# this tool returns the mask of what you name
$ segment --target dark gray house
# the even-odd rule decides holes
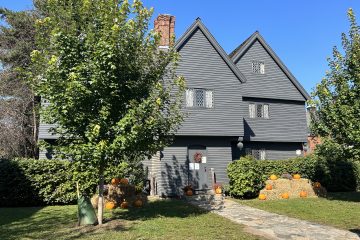
[[[173,195],[180,194],[185,185],[192,184],[197,190],[205,190],[211,188],[214,177],[217,182],[224,183],[228,182],[226,170],[228,164],[243,155],[250,154],[259,160],[268,159],[285,159],[302,154],[304,144],[307,140],[307,131],[305,101],[309,99],[309,95],[290,72],[258,32],[253,34],[230,54],[226,53],[199,19],[197,19],[178,40],[175,45],[181,56],[177,74],[185,77],[188,88],[184,96],[185,102],[184,110],[189,114],[177,133],[174,143],[161,151],[150,160],[145,160],[144,164],[149,173],[153,188],[153,194],[162,195]],[[174,17],[169,15],[160,15],[155,22],[155,28],[162,33],[161,48],[167,48],[174,30]],[[57,139],[48,133],[49,125],[41,124],[40,128],[39,139]],[[46,152],[40,152],[40,158],[46,158]]]

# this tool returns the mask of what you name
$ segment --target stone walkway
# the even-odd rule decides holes
[[[191,203],[208,210],[245,226],[245,230],[250,233],[269,239],[303,240],[351,240],[360,239],[360,238],[357,234],[347,231],[338,229],[328,226],[313,223],[306,221],[288,217],[286,216],[268,212],[250,207],[242,205],[230,200],[225,200],[223,206],[217,209],[211,208],[210,204],[206,204],[199,202],[191,202]]]

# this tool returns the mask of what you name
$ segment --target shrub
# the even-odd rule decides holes
[[[76,199],[76,185],[74,180],[73,182],[70,168],[70,163],[66,161],[40,160],[29,159],[7,160],[2,159],[0,162],[0,206],[32,206],[48,204],[66,204],[73,203]]]
[[[71,164],[71,162],[66,160],[48,160],[20,159],[12,160],[0,159],[0,207],[17,206],[34,206],[43,205],[66,204],[75,203],[77,198],[76,189],[76,182],[80,181],[80,189],[82,193],[90,195],[94,194],[98,183],[97,170],[84,172],[81,166]],[[143,180],[142,169],[142,165],[131,165],[125,163],[110,167],[105,172],[105,183],[109,183],[112,177],[129,177],[132,183],[141,186],[141,180]],[[73,173],[75,171],[81,172],[76,175],[78,179],[75,179]]]
[[[319,181],[329,191],[354,191],[360,188],[360,162],[358,161],[332,159],[328,160],[317,155],[313,155],[305,157],[301,157],[285,160],[268,160],[262,161],[256,160],[250,157],[243,157],[236,161],[230,163],[227,169],[230,184],[229,193],[236,197],[248,198],[257,196],[260,190],[264,187],[266,179],[268,179],[271,174],[274,174],[280,177],[282,174],[287,173],[292,175],[297,173],[302,175],[302,177],[308,178],[313,181]]]

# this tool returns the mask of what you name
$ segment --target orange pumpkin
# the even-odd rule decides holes
[[[273,174],[270,176],[270,180],[277,180],[279,178],[275,175]]]
[[[193,195],[193,191],[190,189],[186,191],[186,195],[188,196],[192,196]]]
[[[284,199],[289,199],[289,194],[288,193],[284,193],[280,195],[282,196],[281,197]]]
[[[123,209],[127,209],[129,206],[128,202],[124,200],[121,204],[120,207]]]
[[[295,180],[301,179],[301,175],[299,174],[294,174],[293,177],[293,179],[297,179]]]
[[[105,205],[105,208],[109,210],[114,209],[116,208],[114,207],[116,207],[114,202],[110,201],[111,202],[107,202]]]
[[[114,178],[111,180],[111,184],[116,185],[118,185],[120,183],[120,179],[118,178]]]
[[[264,194],[259,194],[259,200],[266,200],[266,195]]]
[[[143,203],[141,199],[136,199],[138,200],[135,200],[133,205],[135,205],[133,206],[139,208],[143,206]]]
[[[120,180],[120,184],[125,185],[127,185],[129,182],[127,178],[121,178]]]
[[[307,196],[307,192],[303,190],[304,191],[301,191],[299,195],[300,195],[301,198],[306,198]]]
[[[320,182],[315,182],[314,185],[315,188],[320,188],[321,186]]]
[[[271,184],[267,184],[265,188],[267,190],[272,190],[273,188]]]
[[[216,195],[217,194],[221,194],[222,193],[222,189],[219,187],[218,186],[215,190]]]

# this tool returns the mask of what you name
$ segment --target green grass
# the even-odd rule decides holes
[[[0,240],[25,239],[103,239],[135,239],[139,240],[148,239],[247,239],[258,239],[254,236],[244,232],[243,227],[217,215],[203,211],[198,208],[189,205],[182,201],[176,200],[152,201],[143,208],[126,210],[117,209],[112,212],[108,210],[105,214],[106,222],[103,227],[95,226],[88,226],[76,227],[76,216],[77,206],[56,206],[29,208],[0,208]]]
[[[329,193],[328,198],[288,199],[290,200],[271,200],[261,201],[257,199],[249,200],[243,200],[233,199],[242,204],[268,211],[310,221],[333,226],[340,228],[347,229],[359,233],[360,231],[360,192]]]

